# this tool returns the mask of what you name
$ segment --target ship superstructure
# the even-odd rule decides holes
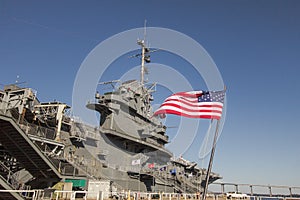
[[[22,88],[15,84],[6,86],[0,92],[0,186],[5,189],[28,188],[42,188],[51,187],[61,181],[72,181],[73,185],[85,189],[89,180],[103,180],[111,182],[111,190],[155,191],[176,192],[201,192],[205,181],[206,170],[197,167],[197,163],[188,161],[182,158],[173,158],[172,153],[165,148],[169,138],[166,134],[166,127],[157,117],[153,117],[153,112],[151,104],[153,100],[152,94],[156,84],[146,84],[144,80],[145,68],[145,62],[150,62],[150,49],[145,46],[144,40],[137,41],[141,48],[141,80],[131,80],[121,83],[115,90],[106,93],[96,92],[95,99],[87,104],[87,108],[100,113],[100,119],[99,126],[90,126],[67,113],[71,106],[57,101],[44,103],[39,101],[35,91],[29,88]],[[211,173],[209,179],[210,183],[220,178],[218,174]]]

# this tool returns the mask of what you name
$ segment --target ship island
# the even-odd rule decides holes
[[[153,117],[152,96],[154,84],[144,84],[145,63],[150,62],[150,49],[146,47],[144,40],[137,40],[142,52],[138,54],[141,59],[141,80],[129,80],[119,84],[113,91],[103,93],[95,91],[94,100],[88,102],[86,108],[99,113],[100,118],[98,126],[92,126],[85,123],[70,114],[71,107],[64,103],[58,101],[40,102],[34,89],[14,84],[5,85],[0,92],[0,190],[44,190],[49,190],[94,191],[103,190],[107,192],[106,197],[121,198],[118,194],[122,191],[185,193],[200,194],[203,190],[206,182],[211,183],[222,178],[218,173],[210,172],[206,169],[198,167],[196,161],[190,161],[182,157],[176,157],[166,148],[169,138],[166,132],[167,127],[163,123],[159,117]],[[8,192],[0,194],[0,199],[26,199],[22,192]],[[101,83],[110,84],[115,81]]]

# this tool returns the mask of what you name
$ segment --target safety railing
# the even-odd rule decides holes
[[[43,191],[41,190],[0,190],[0,196],[3,196],[3,194],[11,193],[11,194],[15,195],[16,199],[23,199],[38,200],[42,200],[43,198],[42,199]]]
[[[50,193],[45,190],[0,190],[0,196],[5,193],[18,194],[22,198],[30,200],[62,200],[60,199],[69,200],[109,200],[113,199],[124,200],[202,200],[202,197],[200,193],[175,193],[153,192],[150,193],[148,192],[128,191],[118,192],[89,191],[66,191],[54,190]],[[207,194],[206,199],[209,200],[300,200],[300,194],[299,197],[285,197],[255,196],[248,196],[245,198],[233,198],[235,197],[227,198],[225,194]]]

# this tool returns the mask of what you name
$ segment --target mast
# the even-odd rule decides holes
[[[145,68],[145,48],[146,50],[145,44],[145,40],[138,40],[138,42],[137,42],[142,48],[141,63],[140,77],[140,81],[142,85],[144,84],[144,80]]]
[[[143,86],[144,84],[144,80],[145,70],[146,72],[145,67],[145,61],[148,62],[150,62],[150,55],[145,55],[149,53],[149,49],[147,48],[145,44],[146,38],[146,22],[147,22],[145,19],[144,26],[144,39],[142,40],[138,39],[137,43],[142,47],[141,60],[141,64],[140,77],[140,81]]]

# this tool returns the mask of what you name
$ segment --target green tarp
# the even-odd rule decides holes
[[[86,185],[86,180],[84,179],[66,179],[65,182],[72,182],[73,183],[73,187],[85,187]]]

